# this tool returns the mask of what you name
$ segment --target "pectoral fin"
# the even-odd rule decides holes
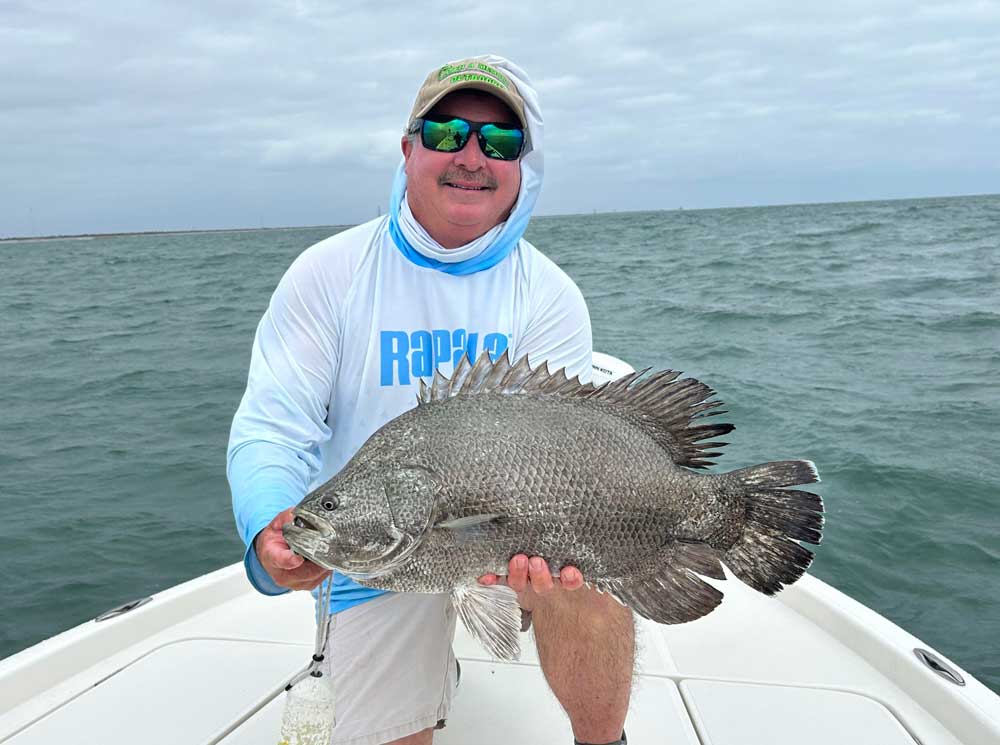
[[[465,530],[491,522],[501,517],[499,514],[482,514],[456,518],[436,523],[434,528],[441,528],[453,530]]]
[[[453,590],[452,597],[459,616],[469,633],[474,637],[496,658],[502,660],[516,660],[520,654],[519,635],[522,621],[516,593],[504,585],[485,586],[481,585],[460,586]]]
[[[503,517],[498,514],[480,514],[455,518],[434,523],[434,530],[445,530],[451,532],[456,540],[460,543],[476,540],[487,537],[496,521]]]

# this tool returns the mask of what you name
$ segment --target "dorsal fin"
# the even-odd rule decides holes
[[[643,427],[671,456],[676,464],[696,468],[703,468],[713,464],[710,459],[720,455],[717,449],[723,447],[727,442],[706,440],[729,433],[735,428],[729,423],[697,424],[697,420],[726,412],[713,410],[723,405],[721,401],[709,400],[715,393],[710,387],[693,378],[678,379],[681,373],[670,370],[663,370],[640,380],[645,371],[631,374],[599,388],[588,396],[588,400],[599,401],[620,406],[629,412],[631,420]]]
[[[496,393],[508,395],[527,394],[579,398],[612,406],[631,422],[643,429],[668,453],[676,464],[701,469],[712,464],[711,460],[726,443],[706,440],[732,432],[732,424],[696,424],[697,420],[726,412],[715,411],[723,402],[710,400],[715,391],[694,378],[678,379],[681,373],[669,369],[644,377],[650,369],[632,373],[598,387],[580,382],[578,377],[568,378],[563,368],[551,373],[546,362],[532,371],[525,355],[512,365],[508,351],[494,362],[485,351],[473,366],[463,354],[450,380],[436,372],[430,388],[421,381],[418,404],[426,404],[461,395],[466,396]]]

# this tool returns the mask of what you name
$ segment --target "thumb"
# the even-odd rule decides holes
[[[304,558],[296,554],[290,549],[279,531],[267,537],[262,548],[262,551],[270,562],[278,568],[286,570],[296,569],[304,563]]]
[[[268,527],[279,532],[280,535],[281,530],[284,525],[293,521],[293,517],[294,507],[291,507],[277,514],[272,520]]]
[[[294,508],[289,508],[275,516],[262,536],[258,550],[266,555],[269,560],[278,568],[287,570],[296,569],[304,563],[304,558],[294,553],[289,547],[283,536],[282,526],[292,521],[292,513]]]

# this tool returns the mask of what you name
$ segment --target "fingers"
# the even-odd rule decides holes
[[[576,590],[583,586],[584,582],[582,573],[576,567],[566,566],[560,572],[560,582],[563,588],[569,590]]]
[[[304,558],[296,554],[290,549],[281,532],[281,527],[284,523],[280,522],[281,516],[280,514],[256,538],[255,545],[259,560],[270,574],[272,569],[289,570],[297,569],[305,562]]]
[[[486,574],[477,578],[480,584],[489,586],[500,584],[506,584],[520,594],[530,591],[541,594],[545,594],[559,587],[569,590],[576,590],[584,585],[584,577],[578,568],[570,566],[563,567],[557,579],[553,577],[549,566],[545,559],[537,556],[529,558],[523,554],[517,554],[509,561],[507,578],[503,578],[495,574]]]
[[[302,560],[301,565],[293,569],[282,569],[278,567],[269,568],[262,558],[261,563],[277,584],[292,590],[310,590],[330,575],[330,571],[309,561]]]
[[[528,590],[543,594],[552,590],[555,586],[549,566],[543,558],[537,556],[529,558],[523,554],[517,554],[510,560],[508,571],[507,584],[518,593],[522,593]]]
[[[272,520],[255,538],[254,545],[260,563],[278,585],[294,590],[310,590],[320,585],[332,573],[292,551],[285,540],[282,531],[283,526],[292,521],[295,507],[291,507],[279,513]]]
[[[272,520],[268,527],[271,529],[276,530],[280,532],[283,525],[293,521],[293,515],[294,507],[285,510],[277,514]]]
[[[264,553],[268,556],[271,565],[278,569],[290,571],[297,569],[303,565],[307,560],[292,551],[286,546],[283,547],[275,543],[265,544]],[[261,557],[262,564],[267,568],[269,564]],[[258,556],[262,553],[259,549]]]
[[[255,540],[255,550],[262,566],[278,585],[296,590],[311,589],[315,587],[327,576],[329,572],[292,551],[285,540],[281,528],[293,519],[293,508],[289,508],[276,515],[265,529],[260,531]]]
[[[516,592],[520,593],[525,591],[528,587],[529,577],[528,578],[529,566],[529,561],[527,556],[523,554],[518,554],[511,558],[508,568],[507,585]]]
[[[274,569],[271,576],[278,584],[291,590],[310,590],[332,574],[329,570],[307,560],[303,560],[302,565],[294,569]]]
[[[537,556],[531,558],[529,562],[529,577],[532,589],[537,593],[544,594],[552,591],[554,584],[550,569],[546,561],[542,558]]]

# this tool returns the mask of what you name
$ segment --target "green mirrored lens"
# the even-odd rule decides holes
[[[480,132],[482,138],[480,143],[486,156],[497,159],[510,160],[516,159],[519,155],[523,144],[524,137],[522,129],[508,129],[492,124],[486,124],[481,127]]]
[[[424,120],[422,128],[423,145],[431,149],[446,152],[454,152],[462,149],[469,137],[470,127],[468,123],[460,119],[453,119],[445,122],[439,122]]]
[[[421,130],[422,142],[426,148],[440,152],[452,153],[462,150],[474,131],[478,134],[479,147],[487,157],[502,160],[514,160],[518,158],[524,143],[524,133],[521,128],[489,123],[470,122],[458,117],[445,120],[423,120]]]

